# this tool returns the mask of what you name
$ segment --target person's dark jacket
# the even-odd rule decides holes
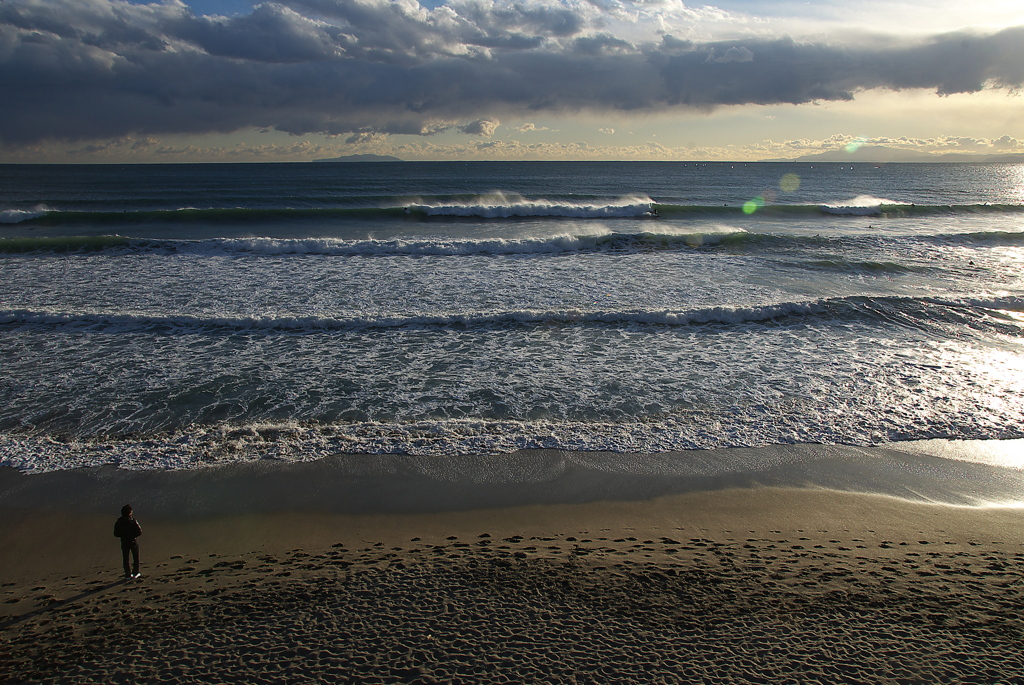
[[[117,519],[114,528],[113,535],[120,538],[123,545],[131,545],[142,533],[140,524],[132,517],[127,517],[123,516]]]

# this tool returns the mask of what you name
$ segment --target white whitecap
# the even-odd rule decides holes
[[[0,224],[14,224],[33,219],[46,215],[49,210],[41,208],[30,210],[22,210],[16,209],[0,210]]]
[[[453,216],[491,218],[536,217],[597,218],[637,217],[651,214],[654,202],[649,196],[633,196],[623,197],[609,203],[595,204],[549,201],[545,199],[528,199],[521,196],[498,193],[492,195],[479,197],[465,203],[453,204],[418,204],[409,206],[409,210],[422,212],[431,216]]]
[[[830,214],[867,216],[881,213],[881,207],[887,205],[906,205],[907,203],[884,198],[880,198],[869,195],[859,195],[851,199],[840,203],[827,203],[819,206],[822,211]]]

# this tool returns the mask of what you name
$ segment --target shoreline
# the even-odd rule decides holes
[[[124,502],[132,502],[144,527],[143,547],[160,555],[187,554],[191,543],[213,552],[240,554],[271,545],[280,548],[289,535],[301,546],[315,547],[343,531],[361,528],[399,540],[409,529],[432,536],[483,519],[503,535],[520,534],[519,526],[558,534],[566,526],[584,528],[598,520],[611,529],[629,520],[646,527],[673,528],[689,524],[711,529],[737,527],[742,519],[776,521],[774,528],[834,528],[836,498],[845,501],[855,526],[877,515],[900,525],[887,529],[890,536],[900,534],[902,523],[917,519],[925,527],[932,513],[949,510],[959,520],[985,526],[1024,510],[1024,440],[1000,442],[931,441],[906,444],[903,449],[797,445],[657,454],[580,453],[538,450],[488,456],[443,459],[389,455],[342,455],[310,462],[263,461],[184,470],[138,471],[105,466],[31,474],[0,467],[0,544],[12,553],[0,556],[0,577],[34,569],[106,563],[110,520]],[[789,501],[795,497],[803,504],[794,509]],[[281,522],[292,521],[289,534]]]
[[[146,469],[106,465],[28,472],[0,465],[0,508],[109,512],[112,500],[146,501],[148,511],[175,518],[286,510],[344,513],[412,513],[533,504],[582,503],[599,500],[641,501],[667,495],[750,487],[817,488],[966,506],[1024,503],[1024,439],[970,440],[930,439],[869,447],[811,444],[783,444],[752,448],[727,448],[665,452],[592,452],[534,449],[479,455],[428,456],[342,453],[311,460],[290,460],[266,455],[260,459],[212,464],[194,468]]]
[[[1024,507],[940,504],[819,487],[778,487],[714,476],[718,488],[681,488],[695,481],[667,479],[663,472],[621,483],[580,470],[536,470],[514,482],[486,483],[397,473],[353,476],[345,459],[331,465],[267,465],[247,471],[160,473],[100,469],[53,475],[0,474],[0,633],[9,650],[0,660],[10,682],[205,682],[342,681],[363,683],[662,682],[942,682],[972,677],[1024,678],[1024,621],[1018,615],[1024,596]],[[141,580],[121,582],[119,549],[111,530],[123,493],[164,492],[164,499],[133,499],[143,530]],[[367,510],[385,482],[408,496],[432,482],[427,494],[397,510],[390,498]],[[351,481],[347,492],[366,491],[354,504],[329,506],[334,485]],[[277,506],[260,499],[297,488],[309,490]],[[553,455],[532,454],[509,463],[540,463]],[[347,473],[336,480],[323,477],[333,469]],[[519,487],[537,496],[524,502]]]

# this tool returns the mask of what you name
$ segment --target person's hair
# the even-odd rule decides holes
[[[130,516],[133,510],[131,504],[127,504],[122,507],[121,512],[122,516]]]

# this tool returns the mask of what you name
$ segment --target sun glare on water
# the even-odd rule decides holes
[[[1010,167],[1011,171],[1010,171],[1012,187],[1016,192],[1013,193],[1016,197],[1017,202],[1024,204],[1024,164],[1023,164]]]

